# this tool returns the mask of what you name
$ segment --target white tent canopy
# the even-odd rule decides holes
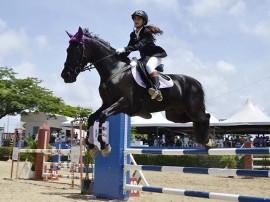
[[[162,114],[162,112],[155,112],[157,113],[152,113],[152,118],[150,119],[144,119],[140,117],[136,116],[135,117],[131,117],[131,126],[138,127],[146,127],[150,126],[162,127],[192,127],[192,122],[184,123],[175,123],[167,120]],[[218,123],[219,121],[212,115],[211,114],[210,123]]]
[[[163,116],[161,112],[155,112],[157,113],[152,113],[152,118],[150,119],[144,119],[138,116],[131,117],[131,126],[137,127],[150,126],[163,126],[168,124],[169,125],[173,124],[173,122],[169,121]]]
[[[73,121],[76,119],[68,117],[67,119],[69,120],[66,121],[61,123],[61,126],[64,127],[70,128],[71,126],[71,121]],[[74,127],[78,128],[79,126],[79,121],[74,121],[76,122],[73,122],[73,127]]]
[[[265,114],[249,99],[247,99],[247,100],[243,107],[237,111],[230,117],[226,120],[219,123],[221,124],[230,125],[244,124],[249,125],[269,125],[270,123],[270,118]]]

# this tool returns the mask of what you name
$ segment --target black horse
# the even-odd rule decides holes
[[[79,73],[87,69],[96,68],[100,76],[100,81],[99,92],[103,102],[102,106],[94,113],[89,116],[88,123],[88,127],[92,127],[96,120],[99,120],[100,127],[110,115],[114,115],[122,112],[130,116],[140,116],[144,118],[151,118],[151,113],[161,111],[165,111],[167,119],[173,122],[180,123],[193,122],[193,131],[197,142],[207,147],[215,147],[215,141],[209,137],[209,124],[210,114],[205,112],[204,92],[202,86],[198,81],[191,77],[179,74],[169,74],[174,84],[171,88],[167,88],[161,89],[163,96],[163,101],[159,102],[152,100],[148,94],[146,89],[138,85],[133,78],[130,68],[130,59],[126,57],[124,58],[116,54],[115,49],[111,47],[108,43],[96,36],[93,36],[88,30],[79,28],[77,33],[74,36],[67,32],[70,38],[66,61],[61,75],[65,83],[70,83],[75,82]],[[98,139],[101,145],[101,149],[103,156],[107,156],[110,152],[110,146],[102,136],[100,129]],[[96,146],[88,142],[88,146],[92,149],[92,155],[95,157],[99,151]]]

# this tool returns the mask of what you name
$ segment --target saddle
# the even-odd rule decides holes
[[[144,88],[149,88],[153,86],[153,85],[150,79],[149,75],[146,70],[145,63],[145,62],[135,59],[137,58],[132,58],[131,63],[130,61],[131,71],[134,79],[138,85]],[[171,78],[167,75],[162,73],[164,65],[162,64],[161,64],[155,69],[159,72],[158,73],[160,84],[160,88],[169,88],[173,86],[173,82]]]

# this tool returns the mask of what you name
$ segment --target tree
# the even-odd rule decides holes
[[[82,121],[83,125],[83,130],[87,130],[87,121],[89,116],[92,112],[92,109],[90,108],[83,108],[79,106],[75,107],[68,105],[64,105],[66,106],[63,106],[61,113],[63,115],[75,118],[75,120]]]
[[[62,99],[53,95],[52,91],[40,86],[42,81],[36,78],[30,77],[23,79],[18,79],[15,77],[16,73],[10,68],[6,67],[0,67],[0,119],[7,115],[11,115],[24,114],[28,112],[43,112],[48,113],[53,115],[58,114],[74,117],[79,114],[85,112],[91,113],[91,109],[87,108],[73,107],[65,104]]]

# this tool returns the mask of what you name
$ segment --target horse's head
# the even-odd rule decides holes
[[[85,44],[84,44],[87,39],[84,35],[83,31],[81,27],[79,27],[78,32],[74,35],[71,34],[67,32],[68,36],[70,37],[69,46],[67,49],[67,56],[63,71],[62,70],[61,76],[64,80],[65,83],[71,83],[75,82],[77,77],[87,64],[87,59],[85,53]]]

